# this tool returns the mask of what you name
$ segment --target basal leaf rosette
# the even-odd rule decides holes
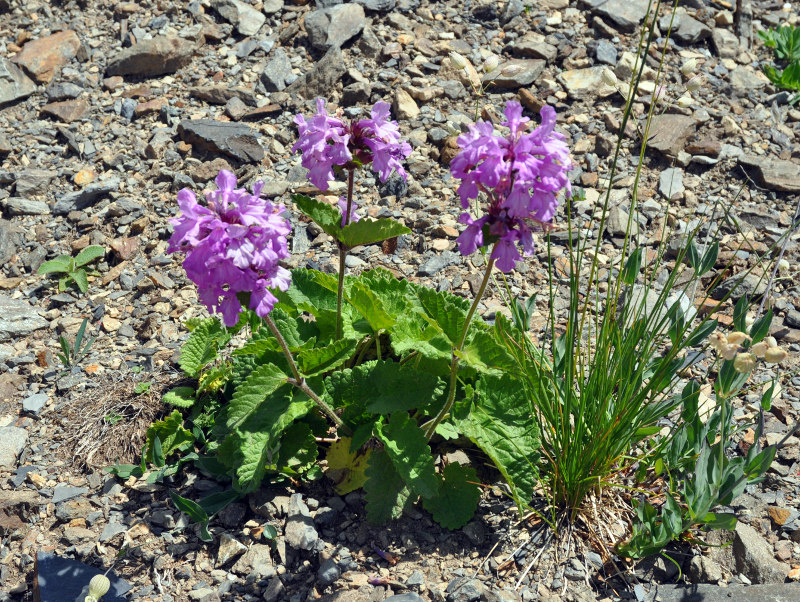
[[[270,289],[288,290],[291,278],[290,272],[279,265],[279,261],[289,257],[287,237],[291,230],[290,222],[283,216],[284,206],[261,198],[262,180],[255,183],[252,194],[237,187],[236,176],[228,170],[221,170],[215,181],[218,189],[206,193],[207,206],[198,205],[195,193],[185,187],[177,194],[181,215],[170,220],[175,229],[169,241],[168,253],[185,252],[183,265],[188,277],[197,285],[200,301],[213,313],[221,313],[226,326],[234,326],[242,309],[239,293],[244,298],[249,297],[249,306],[259,317],[267,317],[277,300]]]

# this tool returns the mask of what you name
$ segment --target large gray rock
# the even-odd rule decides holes
[[[30,96],[36,89],[36,84],[24,74],[21,69],[5,58],[0,58],[0,105],[16,101]]]
[[[288,80],[293,77],[292,66],[289,57],[283,49],[279,48],[272,53],[270,60],[266,64],[260,76],[260,80],[266,91],[271,92],[282,91],[286,88]]]
[[[712,293],[712,297],[717,300],[729,297],[735,301],[746,295],[751,298],[762,294],[766,291],[767,285],[767,277],[752,273],[744,275],[737,275],[729,277],[724,280],[713,289]]]
[[[513,89],[530,86],[542,73],[547,61],[540,59],[513,59],[505,63],[501,64],[499,68],[485,75],[483,79],[483,85],[490,84],[496,88],[511,88]]]
[[[296,94],[303,98],[308,99],[323,95],[327,95],[332,87],[341,80],[346,71],[340,47],[333,47],[316,63],[312,70],[302,76],[286,88],[286,93]]]
[[[111,59],[107,66],[106,72],[107,76],[122,75],[154,76],[173,73],[190,63],[196,49],[196,44],[186,39],[175,37],[158,36],[148,40],[144,40],[130,47],[124,49]]]
[[[31,200],[20,197],[10,197],[0,201],[0,205],[9,216],[32,215],[41,215],[50,212],[49,206],[44,201]]]
[[[685,190],[683,182],[683,170],[680,168],[667,168],[659,175],[659,193],[669,200],[677,200],[683,197]]]
[[[609,0],[598,5],[595,1],[590,3],[594,5],[594,12],[598,14],[605,19],[614,23],[618,29],[622,31],[631,32],[644,18],[647,13],[649,3],[648,0]]]
[[[5,295],[0,295],[0,341],[15,339],[26,336],[34,331],[48,326],[48,321],[39,315],[36,309],[27,302],[21,299],[13,299]]]
[[[56,203],[52,209],[53,214],[58,215],[64,215],[74,210],[79,211],[91,206],[107,195],[118,190],[120,183],[120,178],[115,177],[111,177],[100,182],[95,182],[80,190],[65,194],[58,198]]]
[[[732,32],[723,28],[715,28],[712,33],[712,41],[717,53],[720,58],[734,58],[740,53],[739,38]]]
[[[742,93],[761,88],[769,83],[765,76],[760,75],[752,68],[748,66],[740,65],[733,70],[729,75],[730,84],[734,91],[738,93]]]
[[[261,576],[268,575],[271,571],[274,575],[270,551],[270,546],[263,544],[253,544],[249,548],[234,564],[231,570],[235,573],[241,575],[246,575],[253,572]]]
[[[604,83],[602,76],[603,71],[608,68],[601,65],[587,68],[563,71],[558,76],[559,81],[563,84],[567,92],[571,97],[576,98],[592,97],[596,96],[603,97],[609,96],[615,93],[615,88]]]
[[[304,24],[310,40],[313,47],[322,50],[327,50],[333,47],[338,47],[361,32],[365,24],[365,16],[364,9],[359,3],[346,3],[311,12],[305,17]]]
[[[16,179],[15,189],[18,196],[27,197],[32,195],[43,194],[47,192],[53,179],[58,175],[57,172],[48,170],[31,168],[18,173]]]
[[[656,599],[662,602],[730,602],[736,600],[746,600],[750,602],[797,602],[798,586],[795,582],[786,584],[738,586],[740,585],[730,585],[724,588],[717,585],[703,584],[681,585],[659,585],[655,591],[657,595]]]
[[[745,167],[752,168],[760,184],[771,190],[790,192],[800,192],[800,165],[793,162],[765,156],[745,154],[739,157],[739,164]]]
[[[695,122],[692,117],[675,114],[664,114],[653,117],[649,133],[648,146],[670,156],[675,156],[683,150],[689,138],[695,131]]]
[[[286,544],[296,549],[309,550],[313,549],[318,538],[318,533],[315,528],[313,519],[307,506],[302,500],[302,494],[293,494],[290,500],[287,519],[284,532],[285,536]]]
[[[180,122],[178,126],[178,133],[184,141],[197,147],[201,151],[222,153],[243,162],[260,162],[264,156],[264,151],[256,139],[254,130],[245,124],[222,122],[210,119],[202,119],[198,120],[185,120]]]
[[[0,219],[0,264],[7,264],[17,252],[17,248],[21,243],[21,237],[19,232],[9,221]]]
[[[17,459],[24,448],[27,440],[28,434],[26,429],[13,426],[0,427],[0,469],[12,469],[16,467]]]
[[[247,36],[254,36],[259,30],[266,20],[265,14],[257,10],[251,5],[239,0],[214,0],[212,4],[215,11],[233,25],[240,34]]]
[[[248,548],[229,533],[223,533],[221,536],[217,556],[216,567],[221,567],[223,566],[233,559],[245,553]]]
[[[791,566],[775,560],[772,547],[765,540],[754,528],[740,521],[736,527],[733,545],[733,552],[737,570],[742,573],[755,584],[783,584]]]
[[[693,18],[687,14],[685,10],[679,10],[672,25],[672,36],[679,42],[683,44],[694,44],[712,35],[712,30],[703,23]],[[670,23],[671,15],[665,15],[659,22],[662,31],[667,31]]]

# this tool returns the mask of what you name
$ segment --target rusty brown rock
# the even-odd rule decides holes
[[[45,105],[41,108],[41,113],[55,118],[65,123],[70,123],[79,119],[85,115],[89,108],[88,102],[82,99],[72,100],[49,103]]]
[[[152,113],[156,113],[160,111],[163,106],[167,104],[167,100],[160,98],[140,103],[134,108],[134,115],[137,117]]]
[[[60,69],[75,57],[80,47],[81,43],[76,33],[71,30],[66,30],[27,43],[22,49],[12,60],[23,68],[38,83],[49,83]]]

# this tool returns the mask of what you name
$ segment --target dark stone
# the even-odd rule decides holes
[[[93,183],[80,190],[62,195],[53,206],[52,211],[53,215],[65,215],[72,211],[80,211],[94,204],[101,198],[119,189],[120,179],[116,177],[112,177],[104,181]]]
[[[105,574],[105,571],[85,564],[78,561],[59,557],[43,552],[38,552],[36,558],[34,584],[34,598],[43,602],[83,602],[88,593],[89,582],[94,576]],[[106,575],[111,583],[111,588],[108,593],[103,596],[103,602],[126,602],[125,594],[131,590],[132,586],[126,581],[117,576],[114,572],[110,571]]]
[[[394,10],[396,4],[396,0],[356,0],[357,3],[362,5],[365,9],[377,12],[388,12]]]
[[[419,268],[417,273],[421,276],[433,276],[439,274],[442,270],[448,266],[457,264],[460,260],[460,255],[451,251],[445,251],[440,255],[435,255],[426,260]]]
[[[190,63],[196,48],[194,43],[181,38],[159,36],[149,40],[144,40],[120,52],[109,61],[106,71],[107,76],[122,75],[156,76],[175,72]]]
[[[264,156],[264,150],[259,144],[255,136],[255,131],[245,124],[222,122],[209,119],[183,120],[178,124],[178,133],[182,140],[195,146],[201,151],[222,153],[243,162],[260,162]]]
[[[16,253],[18,247],[21,243],[20,233],[9,221],[0,219],[0,264],[6,265]]]
[[[287,80],[293,76],[291,63],[287,54],[283,49],[279,48],[274,51],[271,59],[267,62],[260,76],[260,80],[266,92],[275,92],[284,90],[287,85]]]
[[[224,105],[233,98],[238,98],[246,104],[252,106],[256,106],[256,100],[253,91],[247,88],[237,87],[231,87],[223,85],[211,85],[194,87],[190,89],[190,94],[194,97],[209,103],[219,105]]]
[[[303,98],[307,99],[322,95],[326,96],[334,85],[341,80],[346,71],[341,49],[337,46],[329,50],[315,65],[313,69],[302,76],[285,89],[287,93],[296,94]]]

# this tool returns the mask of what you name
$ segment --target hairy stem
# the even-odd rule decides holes
[[[300,373],[292,354],[284,338],[280,332],[277,326],[268,314],[264,319],[268,327],[276,338],[288,362],[294,378],[288,380],[288,382],[302,391],[310,398],[311,398],[322,412],[331,419],[338,429],[339,429],[350,435],[350,431],[329,405],[320,398],[308,385],[305,379]]]
[[[342,313],[343,293],[345,270],[345,261],[350,249],[346,247],[341,242],[338,243],[339,251],[339,267],[337,293],[336,339],[340,341],[343,335],[342,326]],[[343,227],[349,224],[350,217],[353,199],[354,169],[348,169],[348,175],[347,186],[346,209],[343,216]]]
[[[446,403],[435,417],[425,425],[425,436],[429,442],[435,432],[436,428],[450,411],[454,403],[457,383],[457,375],[459,359],[457,354],[461,352],[463,349],[469,327],[478,305],[484,294],[488,284],[495,261],[490,255],[482,282],[473,302],[468,312],[456,347],[453,352],[451,361],[449,389]]]

